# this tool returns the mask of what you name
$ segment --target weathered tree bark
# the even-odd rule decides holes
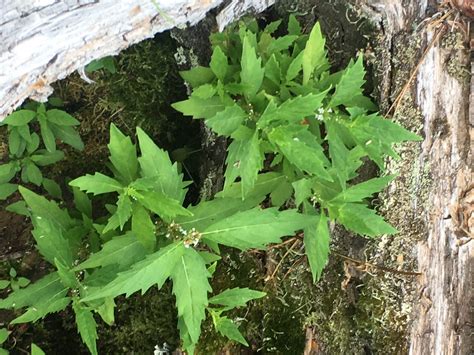
[[[428,202],[420,217],[426,224],[427,238],[417,243],[418,269],[422,274],[418,281],[417,302],[414,312],[410,344],[410,354],[471,354],[473,347],[472,330],[474,287],[472,275],[474,263],[474,182],[472,157],[474,116],[471,83],[471,104],[469,113],[470,84],[468,80],[457,79],[448,66],[455,55],[458,64],[468,68],[468,40],[464,37],[464,48],[453,49],[442,45],[444,38],[448,37],[456,23],[460,25],[463,17],[456,9],[447,9],[437,14],[440,3],[411,1],[408,7],[405,1],[369,1],[366,8],[381,15],[380,24],[384,32],[384,39],[390,49],[397,37],[413,33],[413,23],[421,24],[415,36],[422,44],[416,63],[409,69],[413,76],[411,84],[400,102],[401,107],[404,101],[412,101],[422,115],[424,140],[416,160],[411,164],[422,166],[418,171],[429,170],[430,182],[427,195],[421,196],[422,186],[413,193],[412,210],[417,211],[417,200],[423,199]],[[391,102],[401,91],[401,86],[395,82],[396,74],[391,73],[396,53],[391,53],[383,69],[385,73],[380,86],[381,102]],[[448,26],[436,21],[439,16],[447,13],[452,10],[451,21]],[[392,186],[390,192],[396,196],[398,186]],[[406,83],[407,77],[401,82]]]
[[[474,231],[474,183],[472,167],[474,104],[469,114],[469,83],[453,76],[448,67],[453,50],[442,45],[442,38],[451,32],[451,28],[429,27],[440,16],[434,16],[440,3],[435,1],[367,0],[354,2],[378,28],[381,33],[377,46],[386,50],[375,53],[378,61],[376,68],[377,89],[382,109],[386,111],[401,91],[410,76],[401,77],[395,70],[396,64],[400,59],[394,51],[395,44],[409,34],[421,43],[418,59],[407,71],[414,75],[399,105],[409,102],[421,113],[424,139],[419,150],[412,152],[410,166],[428,172],[430,183],[427,191],[415,180],[413,195],[406,212],[425,224],[426,237],[417,245],[418,269],[422,274],[418,280],[417,303],[414,309],[409,351],[413,354],[467,354],[474,348],[471,340],[473,312],[474,288],[472,277],[474,246],[472,239]],[[188,23],[196,23],[210,10],[221,4],[222,0],[190,0],[80,1],[35,1],[30,3],[18,1],[0,2],[0,119],[17,107],[28,97],[43,101],[51,92],[50,84],[81,68],[93,59],[115,54],[134,43],[153,36],[157,32]],[[234,0],[217,15],[219,29],[251,7],[260,11],[272,4],[271,0]],[[388,193],[397,196],[405,178],[401,175],[401,182],[392,184]],[[468,62],[466,49],[459,50],[459,64]],[[453,9],[452,20],[458,21],[462,18]],[[404,121],[403,112],[395,112],[395,118]],[[417,32],[413,32],[413,22],[420,25]],[[425,202],[425,207],[420,208],[420,199]]]
[[[116,54],[129,46],[170,28],[195,24],[204,17],[207,12],[221,4],[224,0],[127,0],[121,1],[103,0],[99,1],[93,0],[54,1],[56,0],[14,1],[1,0],[0,5],[0,120],[17,107],[28,97],[43,102],[52,92],[51,83],[63,78],[75,71],[82,68],[94,59]],[[260,11],[272,4],[273,0],[240,0],[231,2],[218,16],[218,23],[221,28],[234,18],[234,11],[238,16],[250,8]]]

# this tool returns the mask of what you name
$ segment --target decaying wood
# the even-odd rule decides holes
[[[83,0],[67,1],[45,0],[26,1],[20,0],[0,0],[0,120],[17,107],[27,98],[43,102],[52,92],[51,83],[63,78],[94,60],[105,56],[118,54],[122,50],[159,32],[175,27],[196,24],[210,10],[221,4],[224,0],[124,0],[120,1],[106,0]],[[224,8],[218,19],[220,28],[231,20],[233,10],[241,9],[245,11],[251,8],[260,11],[271,4],[269,0],[234,0]]]
[[[452,9],[453,15],[441,34],[439,26],[430,27],[430,18],[441,3],[429,8],[426,2],[413,1],[407,7],[404,1],[366,1],[371,4],[366,10],[380,14],[388,45],[398,33],[411,32],[413,23],[425,23],[426,29],[420,31],[419,40],[424,44],[418,65],[412,69],[413,81],[406,92],[413,100],[423,117],[423,133],[425,137],[417,163],[430,172],[431,184],[426,198],[428,207],[422,214],[428,228],[427,239],[418,243],[418,270],[423,274],[418,280],[418,303],[415,307],[410,342],[410,354],[467,354],[472,352],[473,311],[474,289],[472,274],[474,263],[474,182],[472,158],[474,116],[473,103],[469,115],[469,84],[450,75],[447,67],[452,49],[443,48],[438,37],[449,33],[454,26],[453,20],[460,20],[461,14]],[[394,85],[389,82],[383,100],[396,96]],[[416,209],[416,193],[412,198]],[[468,58],[465,52],[464,59]]]

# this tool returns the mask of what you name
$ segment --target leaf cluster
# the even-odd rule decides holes
[[[255,21],[241,22],[224,32],[212,35],[213,52],[209,67],[196,67],[180,73],[193,89],[189,98],[172,105],[175,109],[196,119],[202,119],[218,135],[229,137],[225,176],[225,190],[236,181],[240,181],[242,199],[249,198],[260,173],[268,171],[278,172],[286,178],[270,192],[272,204],[277,207],[292,204],[302,209],[305,214],[315,215],[318,222],[305,231],[305,245],[314,280],[318,280],[328,257],[330,240],[327,225],[328,220],[336,221],[349,230],[370,237],[397,232],[368,206],[371,196],[385,187],[393,177],[376,178],[360,184],[354,183],[364,159],[371,159],[383,170],[383,159],[387,156],[398,157],[391,145],[409,140],[419,140],[419,137],[376,113],[377,106],[363,92],[365,72],[362,54],[341,71],[331,73],[325,42],[318,22],[308,34],[303,34],[300,25],[294,16],[290,16],[286,35],[277,37],[273,34],[281,31],[281,20],[269,24],[261,31]]]
[[[220,244],[244,250],[263,247],[314,223],[314,216],[300,214],[296,209],[282,211],[272,208],[262,210],[258,207],[274,185],[283,178],[277,173],[262,174],[254,186],[253,196],[243,202],[237,192],[241,190],[239,182],[211,201],[202,201],[195,205],[183,206],[188,183],[184,181],[176,163],[172,163],[167,153],[159,148],[145,132],[137,128],[137,146],[113,125],[110,129],[110,176],[99,173],[83,176],[71,181],[74,193],[75,210],[63,210],[55,203],[23,187],[18,188],[28,207],[34,228],[32,232],[40,254],[57,270],[33,284],[15,291],[0,303],[0,308],[27,309],[11,323],[33,322],[50,313],[59,311],[71,304],[76,316],[77,326],[83,340],[93,354],[97,354],[96,341],[97,337],[95,312],[108,324],[114,323],[114,298],[124,294],[128,296],[138,291],[145,292],[154,285],[161,287],[168,280],[172,281],[179,318],[178,326],[185,347],[191,354],[198,341],[206,310],[212,315],[216,329],[233,340],[246,343],[236,324],[222,313],[241,306],[252,299],[262,297],[265,293],[244,289],[231,289],[209,298],[211,291],[210,279],[220,257]],[[93,218],[91,197],[109,194],[115,203],[107,206],[109,214]]]
[[[57,147],[57,142],[65,143],[79,150],[83,150],[83,143],[75,128],[79,123],[76,119],[64,111],[57,108],[47,110],[45,105],[31,102],[23,109],[17,110],[5,118],[0,124],[6,126],[8,138],[8,159],[6,163],[0,165],[0,201],[5,199],[18,190],[18,185],[12,182],[18,174],[22,183],[30,183],[37,186],[42,186],[52,197],[61,198],[61,189],[55,181],[44,177],[41,168],[56,163],[64,158],[64,152]]]

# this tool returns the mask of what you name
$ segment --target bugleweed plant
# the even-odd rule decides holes
[[[240,178],[242,200],[249,198],[260,173],[265,170],[279,172],[285,177],[270,193],[272,205],[279,207],[288,202],[302,209],[303,213],[316,216],[317,222],[304,230],[304,243],[314,281],[318,280],[328,259],[330,240],[327,220],[336,221],[349,230],[368,237],[396,233],[395,229],[368,207],[368,200],[392,180],[392,176],[379,177],[357,184],[353,183],[364,158],[371,159],[382,169],[385,156],[398,157],[391,145],[408,140],[420,140],[418,136],[375,113],[376,106],[362,91],[365,73],[362,54],[343,70],[332,73],[319,23],[315,25],[309,35],[302,34],[300,25],[294,16],[290,16],[287,35],[276,38],[272,34],[279,29],[281,21],[272,22],[261,32],[255,20],[235,25],[224,32],[212,35],[213,52],[209,67],[198,67],[182,72],[182,76],[191,86],[193,90],[189,98],[173,105],[175,109],[196,119],[202,119],[218,135],[230,137],[225,175],[225,190]]]
[[[109,147],[112,176],[97,173],[78,178],[70,182],[74,189],[76,211],[63,210],[55,203],[23,187],[19,189],[30,211],[34,228],[32,233],[40,253],[56,270],[28,287],[15,291],[0,303],[0,308],[27,309],[11,323],[33,322],[52,312],[57,312],[71,304],[76,316],[77,326],[83,340],[93,354],[97,354],[96,343],[97,333],[93,312],[97,312],[105,322],[111,324],[114,319],[114,298],[123,294],[130,295],[138,291],[145,292],[153,285],[162,286],[167,279],[172,281],[178,312],[178,324],[184,348],[191,354],[200,336],[201,324],[207,311],[212,317],[216,330],[233,340],[246,344],[245,340],[232,320],[225,316],[225,312],[266,294],[258,291],[236,288],[226,290],[209,298],[212,291],[209,281],[220,257],[219,244],[247,251],[251,248],[263,249],[270,243],[277,243],[285,236],[315,223],[315,217],[299,213],[295,208],[279,212],[277,208],[260,209],[259,205],[282,178],[278,173],[262,174],[255,183],[250,196],[243,202],[240,197],[240,183],[235,183],[211,201],[203,201],[194,206],[183,207],[187,184],[178,172],[177,164],[172,164],[167,153],[158,148],[141,129],[137,128],[140,156],[133,142],[112,124]],[[105,206],[111,213],[94,221],[90,199],[81,190],[94,195],[112,194],[114,203]],[[84,260],[88,248],[95,251]]]
[[[300,230],[304,230],[304,242],[314,281],[319,278],[328,258],[330,241],[328,221],[336,221],[355,233],[370,237],[397,232],[370,208],[368,202],[372,195],[385,187],[392,176],[376,178],[360,183],[353,183],[364,158],[373,159],[382,169],[385,156],[396,156],[391,144],[420,138],[375,113],[376,107],[362,92],[365,74],[361,56],[341,72],[330,73],[324,39],[317,23],[309,35],[302,34],[300,26],[294,17],[290,17],[287,36],[273,37],[281,22],[271,23],[261,32],[254,21],[212,36],[213,54],[209,67],[197,67],[181,74],[194,90],[188,100],[173,104],[177,110],[206,122],[217,134],[230,138],[224,188],[211,201],[201,201],[195,205],[184,205],[188,185],[174,162],[138,127],[136,145],[113,125],[110,129],[110,175],[98,172],[77,178],[69,183],[73,190],[74,206],[68,210],[22,186],[19,190],[28,208],[21,211],[31,217],[37,249],[54,270],[36,282],[16,290],[0,302],[0,308],[26,310],[11,323],[32,322],[71,306],[75,314],[78,331],[92,354],[97,354],[96,312],[108,325],[114,322],[115,299],[171,282],[178,312],[178,326],[184,349],[192,355],[200,336],[202,322],[208,313],[217,331],[232,340],[247,345],[236,323],[225,314],[231,309],[245,306],[249,301],[265,296],[263,292],[246,288],[231,288],[214,295],[211,286],[212,276],[221,257],[220,245],[241,250],[262,249]],[[22,114],[23,125],[38,115],[43,136],[43,127],[59,127],[59,121],[41,108],[41,112]],[[55,151],[52,140],[44,133],[45,155]],[[14,135],[24,137],[13,124]],[[14,146],[13,153],[25,150]],[[91,198],[96,198],[93,212]]]

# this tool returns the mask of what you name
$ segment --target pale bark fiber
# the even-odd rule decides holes
[[[423,132],[425,137],[417,163],[430,172],[431,182],[427,196],[428,206],[423,216],[428,228],[427,239],[420,242],[417,247],[418,269],[422,274],[418,281],[418,303],[415,307],[410,340],[410,354],[471,354],[473,348],[473,316],[474,286],[472,274],[474,263],[474,186],[472,152],[473,147],[474,105],[472,98],[472,84],[455,78],[448,73],[447,65],[452,49],[443,48],[439,39],[417,63],[421,63],[408,93],[423,116]],[[391,38],[404,31],[408,33],[413,30],[413,26],[434,13],[439,4],[432,1],[411,1],[407,7],[407,1],[397,0],[367,1],[371,6],[369,10],[381,14],[386,39],[390,45]],[[384,101],[398,93],[391,84],[389,72],[381,88],[381,97]],[[437,29],[428,27],[419,34],[423,44],[422,51],[428,49]],[[415,191],[412,203],[415,211],[418,196]],[[466,48],[463,60],[468,64],[468,48]],[[388,89],[384,98],[384,87]],[[392,193],[397,194],[396,187]]]
[[[409,92],[424,117],[424,136],[419,162],[431,171],[432,183],[429,193],[430,208],[425,213],[428,229],[428,238],[418,244],[419,271],[423,273],[419,281],[419,299],[412,326],[410,352],[414,354],[469,354],[473,348],[470,340],[472,329],[472,306],[474,287],[472,280],[474,245],[472,237],[474,231],[472,153],[474,110],[469,113],[469,86],[449,75],[446,68],[446,62],[449,52],[436,43],[422,62]],[[29,98],[44,100],[51,92],[50,84],[81,68],[93,59],[115,54],[133,44],[169,28],[199,21],[210,10],[221,4],[221,0],[158,0],[159,11],[152,0],[94,1],[46,1],[0,0],[0,119]],[[429,6],[438,6],[435,2],[391,0],[367,0],[358,2],[375,21],[382,24],[385,40],[389,49],[392,38],[403,31],[411,31],[413,22],[427,17]],[[235,16],[239,16],[250,7],[261,10],[272,4],[271,0],[233,1],[217,17],[219,27],[223,27]],[[381,102],[394,97],[394,88],[390,82],[390,63],[386,62],[386,77],[379,85]],[[426,30],[423,35],[427,45],[433,36],[433,30]],[[443,135],[437,128],[443,122]]]
[[[63,78],[84,66],[94,59],[116,54],[133,44],[154,36],[156,33],[175,27],[195,24],[204,17],[207,12],[221,4],[223,0],[70,0],[65,1],[51,0],[0,0],[0,121],[28,98],[43,102],[52,92],[51,83]],[[256,11],[261,11],[273,3],[273,0],[236,0],[227,5],[218,16],[219,27],[225,26],[233,17],[234,12],[238,15],[252,8]]]

